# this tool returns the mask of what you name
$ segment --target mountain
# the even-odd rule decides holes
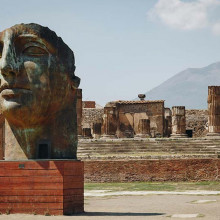
[[[220,62],[217,62],[206,67],[200,68],[190,68],[183,71],[175,75],[163,83],[156,87],[151,90],[145,94],[147,100],[165,100],[165,107],[171,107],[177,105],[181,105],[186,106],[186,109],[207,109],[208,86],[215,85],[220,85]]]

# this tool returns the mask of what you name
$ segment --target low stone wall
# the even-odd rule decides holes
[[[193,131],[193,137],[205,137],[208,132],[208,110],[201,110],[194,109],[190,110],[186,110],[186,129],[194,130]]]
[[[85,182],[123,182],[146,181],[220,181],[220,159],[178,159],[174,160],[138,160],[116,161],[84,161],[84,176]]]
[[[103,108],[97,109],[99,108],[83,108],[82,121],[82,127],[85,128],[92,128],[92,124],[95,122],[100,122],[102,121],[103,113],[104,115],[104,110]]]

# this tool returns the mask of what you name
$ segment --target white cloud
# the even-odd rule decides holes
[[[219,23],[215,23],[212,27],[212,30],[215,35],[219,35],[220,37],[220,21]]]
[[[187,30],[200,29],[209,26],[210,24],[208,16],[208,9],[215,7],[220,4],[220,0],[196,0],[188,2],[181,0],[159,0],[154,7],[147,15],[151,18],[156,18],[158,19],[170,27],[178,29]],[[218,32],[219,29],[218,24],[215,28],[213,26],[213,31],[214,33],[214,29]]]

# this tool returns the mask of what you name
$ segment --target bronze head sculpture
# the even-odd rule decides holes
[[[27,159],[46,158],[59,159],[76,158],[77,139],[76,110],[76,93],[80,80],[74,73],[75,69],[75,64],[74,55],[71,49],[52,31],[48,28],[35,24],[20,24],[7,29],[0,33],[0,77],[1,81],[0,88],[0,99],[1,111],[6,120],[5,147],[5,159]]]

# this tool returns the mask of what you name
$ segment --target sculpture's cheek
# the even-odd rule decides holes
[[[27,71],[32,71],[36,69],[37,68],[37,64],[35,62],[31,61],[26,61],[25,63],[24,61],[24,66]]]
[[[45,67],[45,65],[38,64],[34,62],[30,61],[26,61],[24,64],[25,71],[27,75],[28,79],[30,83],[31,88],[37,88],[37,89],[41,87],[43,88],[48,86],[49,83],[48,74],[49,76],[47,67]]]

